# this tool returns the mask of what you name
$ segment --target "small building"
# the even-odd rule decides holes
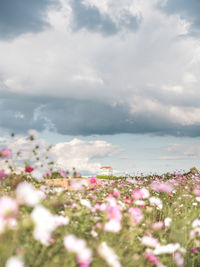
[[[104,166],[100,168],[100,175],[111,176],[113,176],[113,168],[109,166]]]

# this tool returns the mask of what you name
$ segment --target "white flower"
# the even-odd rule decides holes
[[[20,204],[25,204],[29,206],[33,206],[37,205],[40,201],[42,199],[46,196],[45,195],[42,191],[38,190],[35,189],[30,183],[26,182],[21,182],[17,187],[16,191],[16,195],[17,199]]]
[[[68,217],[60,216],[54,216],[55,222],[57,226],[61,226],[66,225],[69,223],[69,218]]]
[[[110,220],[105,224],[104,229],[105,231],[112,232],[116,232],[120,231],[121,227],[121,225],[119,221],[114,219]]]
[[[90,209],[91,209],[91,205],[89,200],[85,199],[81,199],[80,201],[81,205],[85,206]]]
[[[51,233],[55,230],[57,226],[55,218],[47,209],[40,205],[39,205],[35,207],[31,214],[31,217],[34,223],[35,223],[34,236],[35,239],[40,241],[42,244],[47,245],[49,244],[49,240],[51,236]]]
[[[170,227],[172,219],[168,217],[166,219],[165,217],[164,223],[166,227]]]
[[[6,263],[5,267],[25,267],[24,262],[22,260],[15,256],[14,256],[10,258],[9,258]]]
[[[158,240],[152,237],[148,236],[143,236],[141,240],[142,244],[146,245],[147,246],[154,247],[154,248],[159,245],[159,244]]]
[[[163,205],[162,206],[162,201],[157,197],[152,197],[149,199],[150,203],[150,204],[154,206],[155,205],[158,209],[162,209]]]
[[[135,205],[144,206],[145,205],[145,201],[141,200],[137,200],[133,203],[135,203]]]
[[[192,224],[192,226],[193,228],[200,227],[200,220],[199,219],[195,219]]]
[[[121,265],[118,259],[118,257],[113,250],[113,249],[108,246],[106,242],[102,242],[99,246],[98,248],[98,252],[101,257],[106,261],[109,266],[114,267],[121,267]]]
[[[172,244],[162,245],[164,246],[160,245],[156,246],[155,250],[152,252],[156,255],[165,254],[171,254],[177,251],[179,251],[183,253],[185,253],[185,249],[181,247],[179,243],[175,243],[177,244]]]
[[[28,134],[29,136],[34,138],[35,137],[39,134],[38,133],[36,130],[32,129],[31,128],[28,132]]]
[[[144,199],[145,199],[149,198],[150,194],[148,190],[145,188],[141,188],[140,191],[142,192],[143,198]]]

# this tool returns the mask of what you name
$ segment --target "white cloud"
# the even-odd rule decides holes
[[[105,141],[100,140],[87,142],[76,138],[69,142],[58,143],[52,148],[51,153],[55,155],[56,161],[56,166],[61,168],[70,170],[74,167],[80,171],[85,171],[93,173],[97,173],[102,164],[98,160],[98,159],[114,155],[112,154],[118,153],[119,149],[111,144]]]

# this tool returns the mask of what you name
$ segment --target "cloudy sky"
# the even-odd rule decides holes
[[[76,165],[83,172],[96,172],[101,165],[111,165],[118,172],[149,172],[184,169],[200,165],[200,87],[200,0],[56,0],[1,0],[0,5],[0,125],[1,137],[4,142],[9,133],[14,131],[18,137],[24,136],[29,129],[35,129],[40,133],[38,137],[52,144],[59,164],[69,167]]]

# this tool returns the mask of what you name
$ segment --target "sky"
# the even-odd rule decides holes
[[[53,145],[53,149],[59,168],[70,168],[75,167],[84,174],[96,174],[101,166],[112,166],[116,174],[144,172],[144,173],[186,170],[193,166],[199,167],[200,151],[200,92],[199,88],[200,74],[200,0],[47,0],[1,0],[0,7],[0,146],[7,142],[10,131],[15,133],[17,137],[15,141],[17,147],[29,129],[34,129],[38,131],[37,141]]]

